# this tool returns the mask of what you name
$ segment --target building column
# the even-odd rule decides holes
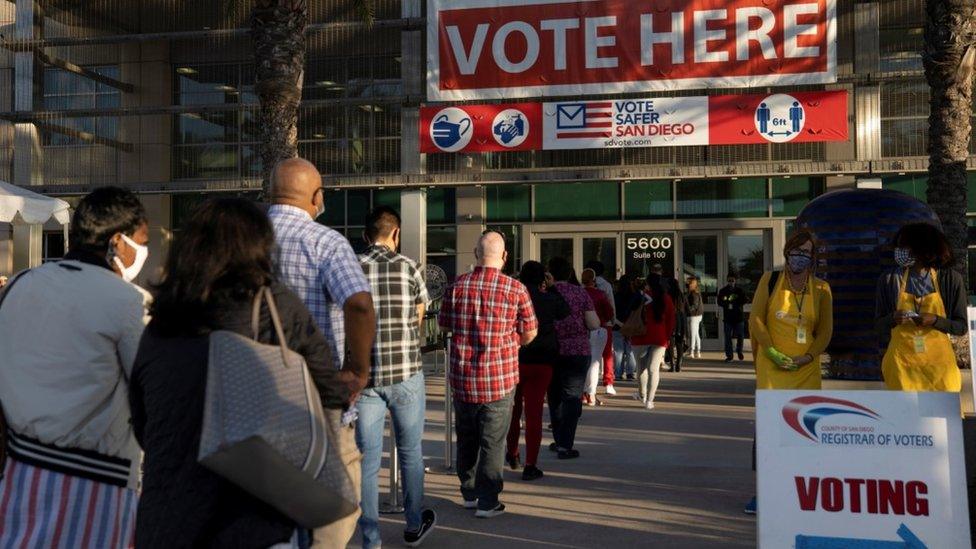
[[[43,181],[43,150],[38,129],[33,122],[14,123],[13,183],[20,186],[42,185]],[[14,52],[14,81],[13,106],[15,111],[32,112],[40,105],[43,94],[43,69],[31,50]],[[41,226],[13,223],[13,272],[36,266],[41,263],[43,230]],[[43,12],[40,5],[33,0],[16,0],[14,34],[17,39],[42,39]]]
[[[426,223],[427,215],[427,194],[425,189],[411,189],[401,192],[401,253],[412,259],[420,265],[425,265],[426,261],[427,239]]]
[[[485,228],[485,211],[486,205],[484,188],[480,186],[463,186],[456,189],[457,233],[456,247],[457,251],[457,273],[460,274],[471,271],[476,263],[474,250],[481,235]]]

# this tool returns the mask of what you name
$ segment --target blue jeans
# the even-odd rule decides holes
[[[744,335],[744,321],[738,322],[723,322],[724,328],[724,340],[726,358],[733,359],[733,339],[736,340],[735,350],[739,355],[743,355]]]
[[[615,378],[620,378],[625,374],[634,375],[637,363],[629,339],[623,336],[620,331],[613,331],[613,344],[615,372]]]
[[[421,526],[421,518],[424,493],[424,467],[422,447],[426,404],[425,381],[423,373],[418,373],[404,382],[389,386],[368,388],[362,392],[357,404],[359,417],[356,428],[357,444],[363,454],[362,469],[362,513],[359,523],[365,548],[379,547],[381,543],[379,524],[379,483],[378,479],[383,451],[384,426],[387,409],[391,413],[402,475],[406,531],[417,531]]]

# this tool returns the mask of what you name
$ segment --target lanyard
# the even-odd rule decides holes
[[[794,301],[797,307],[798,313],[798,326],[802,325],[803,317],[803,310],[805,303],[805,298],[810,286],[809,279],[805,286],[803,292],[799,294],[799,298],[797,298],[797,294],[793,287],[789,274],[787,274],[787,281]]]

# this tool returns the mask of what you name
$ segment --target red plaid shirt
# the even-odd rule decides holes
[[[439,325],[453,332],[450,379],[455,398],[462,402],[481,404],[499,400],[514,389],[519,380],[518,357],[520,334],[537,330],[538,325],[529,294],[524,285],[494,268],[476,267],[472,273],[462,275],[445,295],[439,314]]]

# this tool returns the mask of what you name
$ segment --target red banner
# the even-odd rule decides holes
[[[843,141],[848,140],[848,94],[844,91],[625,99],[590,101],[575,100],[558,102],[422,107],[420,129],[421,151],[426,153],[609,148]]]
[[[823,83],[836,81],[836,0],[658,0],[654,2],[634,2],[630,0],[428,0],[428,99],[436,101],[614,93],[696,88],[749,87]]]

